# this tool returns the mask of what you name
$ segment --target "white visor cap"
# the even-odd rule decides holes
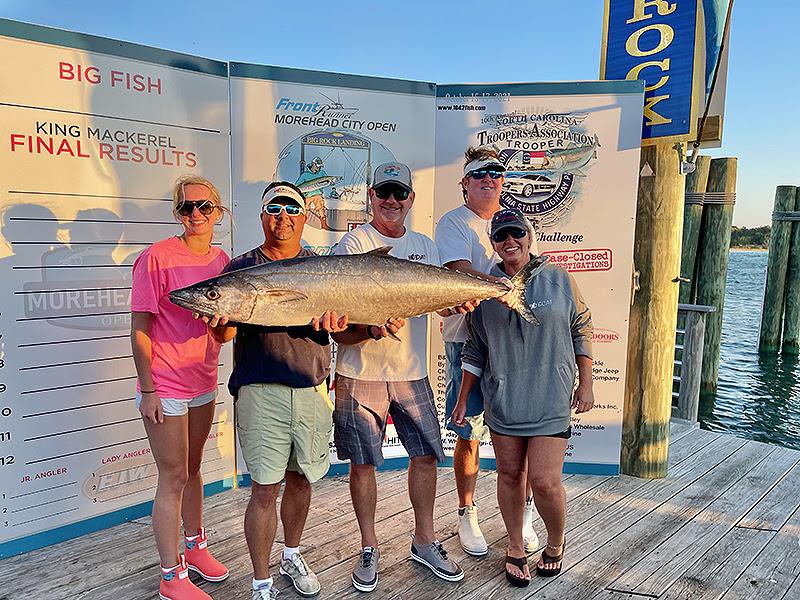
[[[476,159],[467,164],[464,168],[464,176],[467,176],[470,172],[483,169],[488,169],[502,171],[506,171],[506,167],[495,158],[490,157],[485,159]]]
[[[306,206],[306,202],[304,197],[294,189],[288,186],[282,185],[278,185],[265,192],[262,201],[262,209],[274,200],[280,198],[291,200],[304,209]]]

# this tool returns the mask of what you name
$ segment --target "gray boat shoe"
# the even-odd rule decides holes
[[[434,540],[432,543],[425,545],[418,544],[412,541],[411,548],[411,558],[416,561],[426,566],[437,576],[444,580],[453,582],[462,580],[464,576],[464,572],[454,560],[448,558],[447,552],[438,540]]]
[[[379,560],[380,554],[378,548],[365,547],[359,556],[357,564],[352,574],[352,582],[354,587],[358,590],[364,592],[370,592],[376,589],[378,581]]]

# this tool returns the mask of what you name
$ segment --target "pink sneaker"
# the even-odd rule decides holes
[[[229,570],[221,563],[212,556],[208,549],[208,542],[204,527],[200,529],[198,536],[193,540],[185,539],[185,558],[189,569],[197,573],[204,579],[208,581],[216,582],[224,580],[229,576]]]
[[[188,573],[188,569],[185,558],[181,554],[179,565],[173,569],[166,572],[162,569],[159,591],[159,598],[162,600],[213,600],[210,596],[193,584],[189,578]]]

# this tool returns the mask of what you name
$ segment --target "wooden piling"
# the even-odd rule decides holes
[[[683,228],[681,255],[681,277],[690,280],[689,282],[681,281],[679,291],[679,303],[690,304],[694,301],[696,294],[697,259],[703,208],[703,197],[706,189],[711,160],[709,156],[699,155],[695,163],[695,171],[686,176]]]
[[[630,316],[621,459],[622,473],[645,478],[659,478],[667,476],[667,468],[675,331],[677,313],[678,287],[673,280],[680,272],[680,253],[685,178],[680,172],[681,153],[679,144],[662,143],[643,147],[641,151],[640,170],[654,175],[640,177],[639,181],[634,249],[634,264],[639,273],[639,289],[635,294]]]
[[[737,158],[716,158],[711,160],[703,213],[701,249],[697,288],[697,304],[714,306],[716,311],[707,315],[704,342],[704,354],[701,378],[701,393],[712,393],[716,391],[719,366],[719,351],[731,234],[735,198]]]
[[[714,311],[714,307],[709,307],[679,303],[679,308],[685,312],[685,322],[681,357],[680,386],[676,410],[673,416],[694,422],[698,421],[703,346],[705,331],[705,319],[707,314]]]
[[[800,221],[789,221],[791,228],[790,244],[789,248],[785,289],[784,314],[782,342],[782,354],[800,355]],[[800,188],[796,188],[795,195],[794,212],[800,211]]]
[[[772,220],[767,272],[759,342],[759,352],[766,353],[776,353],[780,347],[782,314],[784,305],[786,276],[789,250],[791,238],[791,222],[782,220]],[[797,190],[795,186],[782,185],[776,188],[774,204],[774,213],[794,211]]]

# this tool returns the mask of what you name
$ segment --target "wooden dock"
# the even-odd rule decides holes
[[[455,529],[457,501],[451,468],[440,469],[436,517],[437,529],[446,548],[465,570],[465,580],[456,584],[441,581],[407,557],[413,520],[406,490],[405,470],[379,473],[378,533],[382,552],[379,586],[370,597],[417,600],[451,599],[528,598],[559,600],[629,600],[651,598],[662,600],[795,600],[800,596],[800,452],[672,423],[669,477],[657,481],[628,477],[564,476],[568,496],[567,545],[563,574],[553,579],[536,578],[522,591],[510,587],[503,576],[504,530],[496,502],[494,472],[482,472],[477,486],[482,529],[491,547],[488,556],[480,559],[467,557],[459,547]],[[0,600],[132,600],[157,598],[158,559],[147,518],[0,562]],[[350,503],[346,477],[333,477],[316,484],[303,544],[304,555],[322,583],[321,599],[370,598],[352,588],[349,577],[359,546],[358,530]],[[251,567],[242,530],[243,512],[250,492],[245,487],[208,498],[205,519],[216,555],[227,564],[233,574],[225,583],[200,585],[217,600],[250,600]],[[282,599],[300,597],[277,575]],[[273,560],[275,564],[281,547],[280,528]],[[546,537],[540,521],[534,525],[542,541]]]

